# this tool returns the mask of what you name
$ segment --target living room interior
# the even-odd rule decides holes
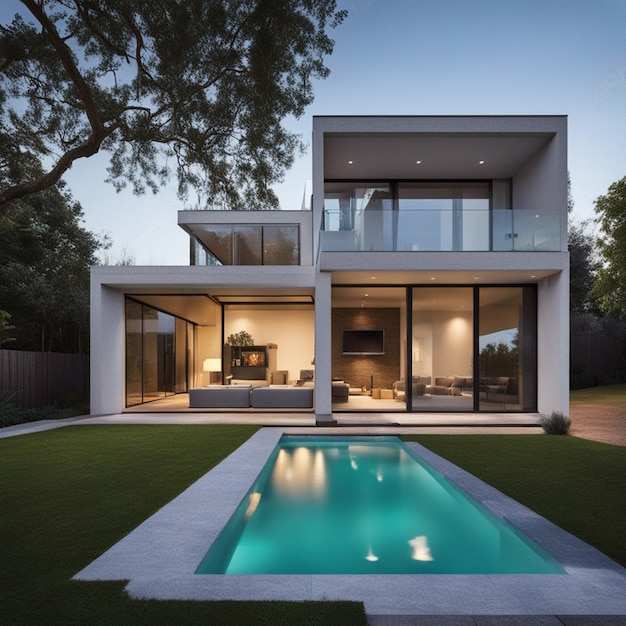
[[[127,326],[128,342],[127,371],[127,408],[178,394],[190,394],[190,408],[276,408],[313,409],[312,391],[281,407],[285,393],[276,404],[277,393],[255,392],[258,400],[229,407],[220,399],[215,406],[191,398],[197,389],[233,386],[315,388],[314,302],[312,294],[240,294],[167,296],[141,295],[129,298]],[[474,290],[470,287],[420,287],[412,290],[411,348],[407,346],[407,291],[405,286],[336,285],[332,291],[332,412],[375,411],[406,411],[409,400],[411,411],[474,411],[473,324]],[[518,288],[481,289],[480,353],[488,346],[506,354],[491,355],[502,360],[519,341],[521,300]],[[482,363],[480,397],[481,409],[519,410],[519,363],[491,366]],[[147,372],[147,362],[133,380],[132,356],[141,341],[144,361],[151,352],[146,346],[153,335],[154,361],[170,362],[171,373]],[[255,354],[235,353],[238,348],[223,345],[243,333]],[[346,346],[347,337],[357,338],[362,334],[380,344],[363,349]],[[131,313],[141,302],[143,331],[136,329],[139,313]],[[407,355],[411,360],[412,377],[410,385],[406,384]],[[162,329],[170,317],[171,339]],[[171,358],[157,356],[170,345]],[[139,385],[144,393],[129,393]]]

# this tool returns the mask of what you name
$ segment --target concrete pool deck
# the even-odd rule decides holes
[[[77,580],[129,580],[126,589],[132,598],[187,600],[351,600],[363,602],[371,623],[391,623],[391,615],[397,621],[404,616],[485,616],[626,615],[626,570],[598,551],[471,475],[417,444],[409,444],[424,460],[479,501],[490,511],[514,525],[555,557],[567,574],[533,575],[244,575],[194,575],[197,565],[245,495],[283,433],[306,434],[348,434],[349,429],[294,428],[268,427],[259,431],[231,455],[75,576]]]

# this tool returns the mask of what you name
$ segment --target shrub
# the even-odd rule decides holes
[[[11,392],[4,392],[0,394],[0,427],[8,426],[16,424],[22,423],[23,419],[23,411],[14,404],[13,401],[15,394]]]
[[[548,416],[546,415],[541,415],[540,423],[545,433],[550,434],[563,435],[567,434],[571,424],[571,419],[561,412],[555,411]]]

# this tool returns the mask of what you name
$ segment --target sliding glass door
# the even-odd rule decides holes
[[[450,288],[413,288],[410,364],[411,368],[411,408],[415,411],[470,411],[474,410],[473,361],[473,289],[464,287]]]
[[[188,354],[189,324],[182,319],[127,298],[126,303],[126,406],[131,406],[162,398],[175,393],[187,390],[188,370]]]
[[[479,289],[479,319],[478,346],[479,352],[480,410],[488,411],[511,410],[536,410],[536,297],[534,287],[487,287]]]

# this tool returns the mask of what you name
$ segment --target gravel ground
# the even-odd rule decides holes
[[[599,442],[622,446],[626,446],[626,407],[617,407],[609,405],[588,404],[581,402],[572,402],[570,406],[570,415],[572,423],[569,433],[571,435]]]

